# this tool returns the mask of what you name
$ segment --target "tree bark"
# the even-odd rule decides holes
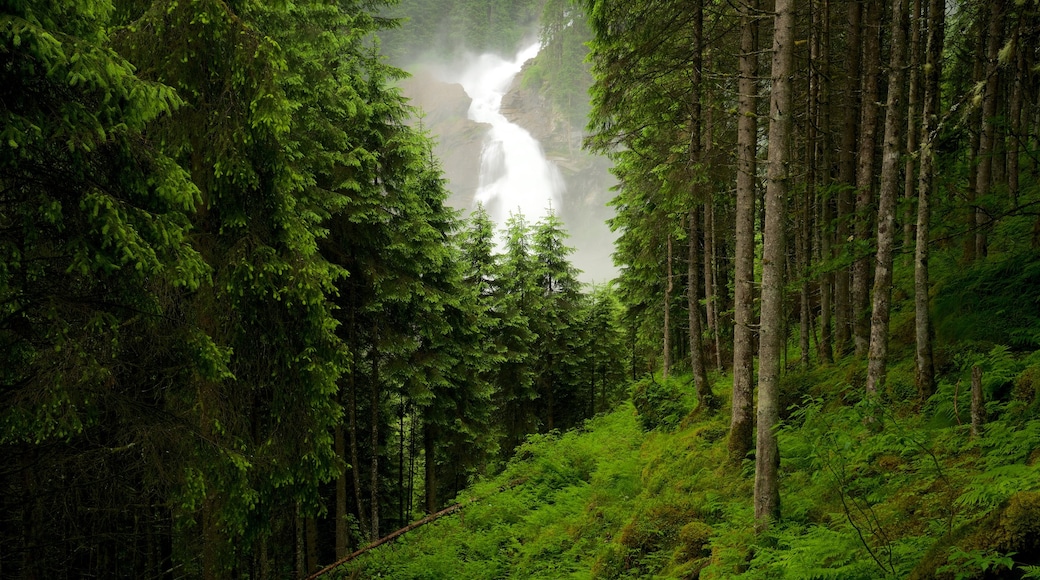
[[[780,515],[779,482],[778,478],[779,454],[775,430],[779,417],[779,388],[780,354],[782,342],[782,297],[784,257],[784,233],[783,228],[786,200],[790,186],[789,163],[791,147],[792,113],[792,87],[794,28],[793,0],[777,0],[775,6],[774,35],[771,73],[772,85],[769,112],[768,167],[763,244],[761,331],[759,358],[759,384],[756,462],[754,496],[756,527],[759,532],[765,531]]]
[[[840,253],[849,243],[851,230],[854,223],[854,204],[856,177],[856,158],[860,104],[862,57],[862,5],[860,0],[852,0],[847,3],[847,32],[845,68],[846,72],[845,83],[843,128],[838,163],[838,180],[842,187],[838,193],[835,233],[838,246],[833,249]],[[834,344],[837,357],[848,353],[851,346],[852,309],[851,298],[851,268],[844,267],[834,270]]]
[[[927,65],[924,82],[924,97],[921,126],[921,148],[918,187],[918,200],[915,248],[915,379],[919,400],[922,404],[934,391],[934,372],[929,307],[929,253],[928,240],[930,228],[930,203],[934,180],[935,155],[934,142],[937,125],[945,19],[945,6],[943,0],[929,0],[927,44]]]
[[[371,455],[370,468],[370,537],[374,539],[379,537],[380,524],[379,495],[379,437],[380,407],[379,368],[380,364],[378,344],[379,336],[379,330],[376,325],[373,330],[372,362],[370,392],[370,439],[369,443]]]
[[[921,56],[921,25],[923,14],[923,0],[912,0],[908,63],[907,124],[906,151],[911,154],[906,156],[904,171],[904,199],[905,205],[903,219],[903,248],[907,256],[914,239],[915,220],[914,215],[914,204],[917,191],[917,175],[914,170],[915,160],[913,154],[918,148],[920,122],[919,117],[920,106]]]
[[[904,119],[906,39],[905,21],[907,12],[907,0],[893,0],[892,5],[890,64],[889,68],[878,215],[877,248],[876,254],[867,379],[866,388],[868,394],[875,394],[884,381],[887,363],[887,348],[895,237],[896,233],[895,217],[896,197],[902,185],[899,174],[905,140],[902,135],[905,125]]]
[[[688,269],[688,289],[689,341],[691,364],[698,404],[703,409],[715,409],[716,403],[707,378],[706,368],[702,337],[703,332],[701,321],[699,299],[699,281],[700,277],[698,244],[700,235],[698,204],[695,203],[689,213],[689,223],[690,233]]]
[[[875,167],[876,137],[879,114],[878,102],[880,69],[880,2],[876,0],[866,0],[864,51],[863,58],[864,64],[861,121],[856,177],[855,239],[858,244],[869,244],[873,227],[871,216],[873,212]],[[853,311],[853,335],[856,356],[866,356],[869,348],[870,322],[869,302],[870,272],[869,256],[863,254],[863,249],[858,247],[853,265],[852,301]]]
[[[757,128],[755,79],[757,72],[757,1],[750,0],[740,4],[741,20],[738,95],[736,198],[735,219],[734,318],[732,411],[728,445],[730,461],[739,465],[751,449],[753,436],[754,322],[753,302],[754,298],[755,210],[755,189]]]
[[[690,161],[694,171],[692,204],[688,213],[689,223],[687,277],[688,328],[691,365],[699,407],[709,409],[715,408],[715,402],[707,379],[700,309],[700,289],[703,281],[700,270],[700,258],[699,245],[701,240],[700,217],[700,208],[710,196],[703,190],[706,169],[704,159],[702,106],[703,30],[703,0],[695,0],[692,7],[693,41],[692,77],[690,103]]]
[[[671,325],[670,321],[671,299],[671,294],[673,290],[672,251],[672,236],[668,234],[667,239],[666,262],[666,277],[663,304],[663,358],[662,375],[665,380],[669,377],[671,366]]]
[[[336,480],[335,494],[335,553],[337,558],[343,557],[348,553],[349,539],[347,521],[348,510],[347,485],[347,469],[351,469],[350,465],[345,465],[344,470],[339,473]],[[342,458],[346,464],[346,446],[344,429],[341,423],[335,427],[334,438],[337,457]]]
[[[438,484],[436,474],[435,439],[434,426],[428,423],[424,423],[423,432],[423,443],[425,474],[424,478],[425,492],[425,506],[426,512],[431,514],[435,512],[438,506],[437,489]]]
[[[982,106],[982,121],[979,142],[975,194],[975,245],[974,254],[976,258],[983,258],[987,252],[987,239],[986,228],[990,220],[985,210],[986,199],[993,184],[994,158],[997,147],[996,141],[997,101],[999,88],[999,52],[1001,48],[1003,26],[1004,6],[1003,0],[988,0],[990,9],[986,45],[985,90]]]

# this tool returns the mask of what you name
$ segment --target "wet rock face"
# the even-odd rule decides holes
[[[584,271],[583,280],[605,282],[617,274],[610,257],[614,236],[604,223],[613,213],[606,205],[613,195],[614,178],[609,172],[610,162],[602,157],[590,155],[582,149],[583,130],[569,122],[535,89],[523,87],[521,71],[503,98],[501,112],[507,119],[524,128],[540,142],[547,158],[558,167],[566,183],[562,207],[556,208],[571,235],[569,242],[576,250],[571,258],[574,265]],[[451,194],[448,204],[467,213],[473,206],[479,180],[481,153],[489,125],[477,123],[467,118],[471,100],[460,84],[443,82],[428,72],[412,70],[413,76],[401,82],[401,91],[424,113],[423,126],[436,140],[434,154],[440,159]]]
[[[440,160],[452,194],[447,203],[453,207],[464,209],[472,207],[478,184],[481,152],[488,125],[477,123],[467,118],[471,100],[460,84],[443,82],[427,72],[419,71],[401,82],[401,90],[423,114],[422,122],[424,129],[435,139],[434,154]]]

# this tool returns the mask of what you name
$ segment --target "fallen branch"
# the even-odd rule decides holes
[[[384,544],[390,542],[404,534],[447,515],[454,513],[472,503],[483,500],[493,495],[513,488],[525,482],[527,478],[518,478],[498,488],[493,493],[458,503],[431,514],[370,543],[347,556],[308,576],[305,580],[314,580],[351,561],[366,552]]]

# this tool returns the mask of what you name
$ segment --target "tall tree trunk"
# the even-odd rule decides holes
[[[1008,190],[1013,206],[1017,206],[1018,202],[1020,185],[1019,176],[1021,141],[1024,137],[1022,131],[1023,101],[1024,84],[1028,71],[1026,64],[1023,28],[1023,21],[1027,15],[1021,14],[1016,24],[1014,41],[1015,51],[1015,70],[1009,107],[1009,128],[1011,136],[1008,146],[1007,171],[1007,178]]]
[[[699,293],[700,281],[698,243],[700,238],[699,215],[699,204],[695,203],[689,213],[689,222],[690,234],[688,268],[688,290],[689,341],[691,364],[699,408],[713,410],[716,406],[715,397],[711,390],[707,377],[702,337],[703,331],[701,323]]]
[[[899,175],[905,141],[902,135],[905,125],[903,113],[906,90],[905,81],[906,37],[905,22],[907,10],[907,0],[893,0],[891,23],[891,48],[882,161],[878,217],[877,250],[876,255],[868,366],[866,389],[869,394],[875,394],[884,381],[887,362],[887,348],[895,235],[895,211],[897,194],[903,184]]]
[[[666,276],[664,297],[663,304],[663,360],[662,375],[665,380],[669,377],[671,366],[672,347],[671,346],[671,325],[670,321],[671,299],[671,294],[673,290],[672,251],[672,237],[669,232],[667,236],[666,265]]]
[[[306,578],[307,572],[305,554],[305,543],[304,520],[301,509],[300,502],[296,501],[294,505],[294,535],[295,561],[296,567],[295,576],[298,580]]]
[[[695,0],[692,7],[693,41],[692,77],[690,103],[690,162],[696,174],[693,180],[693,201],[688,214],[689,224],[688,255],[688,280],[687,295],[689,324],[688,328],[691,365],[699,406],[710,410],[716,406],[707,378],[703,342],[703,330],[701,322],[699,289],[702,285],[699,245],[701,241],[700,218],[700,208],[710,197],[701,185],[705,181],[702,176],[707,170],[704,160],[702,105],[703,31],[703,0]]]
[[[753,437],[754,308],[755,198],[757,123],[756,113],[757,37],[757,0],[748,0],[740,4],[741,20],[738,94],[736,199],[735,220],[733,381],[731,422],[728,443],[730,462],[740,464],[751,449]]]
[[[425,509],[428,515],[437,511],[438,506],[437,489],[438,484],[436,474],[436,449],[435,445],[436,441],[435,427],[432,424],[424,422],[423,429],[423,442],[425,474],[424,480],[425,492]]]
[[[347,470],[353,467],[348,465],[337,475],[335,487],[335,554],[337,559],[343,557],[349,553],[349,539],[347,521],[348,510],[347,483]],[[343,426],[340,422],[335,428],[334,440],[336,455],[346,463],[346,440]]]
[[[380,410],[380,366],[378,342],[379,338],[379,327],[375,325],[373,329],[370,392],[370,439],[369,443],[371,455],[370,468],[370,518],[370,539],[374,540],[380,537],[379,454],[379,427],[381,414]]]
[[[854,220],[854,204],[856,177],[856,157],[860,110],[862,55],[862,0],[852,0],[847,3],[847,16],[848,20],[845,51],[847,57],[845,63],[846,75],[845,79],[843,128],[838,163],[840,190],[838,194],[835,237],[839,244],[834,250],[839,252],[848,245]],[[837,357],[848,353],[851,346],[851,333],[853,313],[851,298],[851,270],[843,267],[834,271],[834,312],[835,326],[834,341]]]
[[[306,535],[306,559],[307,571],[310,572],[320,569],[318,551],[318,539],[319,535],[317,525],[317,521],[315,517],[305,517]]]
[[[865,29],[863,63],[864,61],[861,120],[856,178],[855,240],[859,244],[869,244],[873,229],[872,221],[874,194],[876,137],[879,114],[880,36],[881,7],[879,0],[866,0]],[[870,325],[869,298],[870,276],[870,258],[859,248],[856,252],[857,257],[853,264],[852,300],[853,304],[853,336],[856,356],[866,356],[869,345]]]
[[[756,462],[754,496],[756,527],[762,533],[780,516],[779,482],[778,478],[779,452],[775,431],[779,418],[779,388],[780,354],[782,342],[782,296],[784,257],[784,232],[785,204],[790,185],[789,165],[791,146],[792,114],[792,87],[794,28],[793,0],[777,0],[775,4],[774,35],[771,74],[772,85],[769,109],[768,166],[763,244],[762,286]]]
[[[722,359],[719,326],[719,313],[720,303],[718,289],[718,277],[716,253],[717,249],[716,239],[717,231],[715,225],[715,209],[713,201],[709,199],[705,205],[704,243],[705,299],[708,332],[713,341],[712,350],[714,354],[716,367],[720,372],[724,369]]]
[[[918,203],[915,251],[915,338],[916,342],[915,365],[915,377],[919,400],[922,404],[932,394],[934,387],[934,371],[929,310],[929,254],[928,241],[930,226],[930,201],[934,183],[935,152],[934,143],[937,125],[945,19],[945,0],[929,0],[928,16],[927,59],[924,82],[924,97],[921,128],[921,149],[918,188]]]
[[[967,232],[963,245],[963,261],[970,264],[977,258],[975,232],[977,215],[976,206],[978,198],[977,190],[979,167],[979,155],[982,136],[981,131],[974,130],[981,127],[981,110],[977,107],[972,107],[969,111],[967,123],[970,133],[968,160],[968,174],[967,183],[964,191],[966,200],[965,225]],[[985,83],[986,41],[986,32],[989,27],[983,26],[981,19],[973,23],[973,31],[976,36],[972,74],[972,85],[976,86],[980,83]]]
[[[812,23],[811,30],[812,40],[810,46],[811,72],[810,96],[813,112],[811,127],[819,127],[823,132],[812,141],[810,165],[823,168],[814,181],[828,186],[832,182],[830,150],[832,145],[830,136],[829,89],[823,81],[829,77],[830,37],[830,13],[829,0],[824,0],[816,5],[816,9],[811,11]],[[828,363],[833,361],[833,348],[832,321],[834,273],[830,268],[823,268],[819,280],[820,306],[820,333],[817,347],[819,362]],[[834,217],[829,187],[818,188],[816,199],[819,209],[818,241],[819,259],[824,262],[832,257]]]
[[[994,159],[997,148],[996,130],[999,83],[999,53],[1003,38],[1004,0],[989,0],[990,7],[986,45],[985,90],[982,106],[982,121],[978,153],[978,165],[976,177],[975,234],[975,258],[983,258],[987,251],[987,239],[986,228],[990,220],[985,209],[988,195],[993,184]]]
[[[349,357],[349,368],[347,377],[348,385],[348,421],[350,456],[350,464],[356,513],[361,530],[367,530],[367,518],[362,499],[361,468],[359,453],[360,432],[358,428],[357,405],[357,379],[358,367],[357,360],[358,346],[356,320],[355,294],[351,289],[351,294],[349,340],[350,344]]]
[[[905,255],[909,256],[909,250],[914,239],[914,205],[917,189],[917,175],[914,170],[915,164],[913,153],[917,151],[920,125],[919,117],[920,105],[921,24],[924,0],[912,0],[908,64],[909,75],[907,101],[906,151],[911,154],[906,156],[904,171],[904,189],[903,246]]]

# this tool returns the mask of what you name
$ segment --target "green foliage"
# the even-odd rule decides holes
[[[688,379],[675,376],[659,380],[649,375],[631,385],[630,389],[631,398],[638,414],[640,424],[645,431],[657,429],[670,430],[675,428],[694,405],[693,393]]]
[[[614,412],[589,421],[584,428],[561,435],[535,435],[525,442],[501,475],[473,486],[457,499],[465,505],[459,515],[448,516],[411,533],[391,546],[369,553],[338,572],[342,577],[425,578],[557,578],[578,575],[589,568],[591,558],[600,548],[603,535],[618,527],[632,508],[632,499],[639,493],[638,456],[641,435],[630,406],[624,406]]]
[[[1019,350],[1040,348],[1040,317],[1037,313],[1040,298],[1040,256],[1034,248],[1013,252],[978,262],[953,274],[938,287],[934,305],[936,330],[939,340],[954,341],[974,340],[1007,345]]]

